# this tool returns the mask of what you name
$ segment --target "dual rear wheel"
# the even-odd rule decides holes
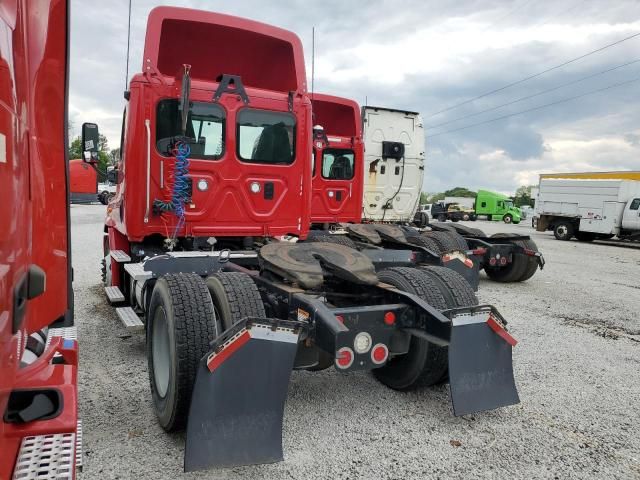
[[[244,317],[253,316],[264,316],[264,308],[257,288],[250,276],[242,273],[219,273],[211,275],[206,280],[195,274],[178,273],[165,275],[158,280],[153,288],[147,318],[147,353],[150,381],[154,407],[160,425],[167,431],[176,431],[185,427],[191,400],[191,394],[201,359],[210,349],[210,343],[225,330]]]

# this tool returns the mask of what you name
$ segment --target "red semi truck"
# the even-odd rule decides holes
[[[6,214],[0,215],[0,411],[3,417],[0,423],[0,478],[73,478],[80,459],[77,401],[78,350],[73,323],[73,302],[69,231],[67,147],[68,37],[68,4],[65,0],[18,1],[0,2],[0,176],[0,189]]]
[[[513,341],[496,307],[479,304],[470,286],[456,272],[436,266],[423,269],[386,266],[377,249],[364,253],[346,246],[290,241],[306,239],[312,220],[312,105],[307,89],[301,41],[293,33],[257,22],[215,13],[159,6],[149,14],[141,74],[134,75],[127,94],[118,188],[108,207],[105,225],[103,275],[107,298],[128,330],[145,332],[153,407],[160,425],[169,432],[186,427],[185,470],[271,462],[282,460],[282,419],[291,369],[317,370],[334,366],[340,372],[371,371],[383,385],[404,391],[448,380],[456,416],[518,403],[511,360]],[[97,127],[83,126],[83,146],[98,143]],[[346,148],[358,130],[340,130]],[[346,104],[352,117],[356,113],[353,102]]]

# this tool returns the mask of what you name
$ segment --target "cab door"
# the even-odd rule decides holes
[[[623,213],[622,226],[624,230],[640,231],[640,198],[635,198],[628,202]]]
[[[350,146],[332,146],[321,149],[315,148],[314,153],[313,197],[311,210],[313,223],[337,222],[359,222],[360,216],[361,194],[357,192],[356,183],[359,178],[357,174],[357,162],[355,150]]]

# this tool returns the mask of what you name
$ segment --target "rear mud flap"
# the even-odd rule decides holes
[[[461,252],[453,252],[442,256],[442,266],[446,267],[455,271],[465,278],[475,292],[478,290],[479,282],[479,261],[475,260],[473,256],[468,256]]]
[[[203,357],[200,363],[194,387],[188,421],[184,465],[184,471],[201,470],[214,467],[226,467],[277,462],[283,460],[282,441],[282,422],[289,381],[297,349],[298,333],[290,328],[274,328],[265,324],[254,323],[238,330],[232,337]]]
[[[449,367],[450,389],[454,415],[458,416],[520,403],[514,379],[512,359],[512,349],[516,342],[506,331],[499,320],[495,319],[490,312],[479,312],[454,317],[449,348]]]

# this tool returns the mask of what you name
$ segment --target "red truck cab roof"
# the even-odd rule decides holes
[[[302,45],[298,37],[291,32],[254,21],[217,13],[169,7],[158,7],[151,11],[148,21],[142,73],[135,75],[131,82],[123,138],[122,178],[110,209],[106,225],[114,226],[133,243],[155,234],[168,236],[175,230],[178,237],[226,237],[298,235],[304,238],[309,227],[311,106],[307,93]],[[185,207],[184,222],[179,222],[176,216],[158,214],[152,207],[157,199],[167,199],[167,173],[175,160],[166,145],[175,137],[184,65],[190,65],[190,110],[186,136],[192,139],[188,176],[192,182],[191,199]],[[237,77],[228,90],[223,91],[226,77]],[[259,152],[270,150],[269,159]],[[148,175],[150,181],[148,190],[145,181]],[[272,138],[267,138],[266,131],[272,132]]]
[[[364,148],[362,140],[362,126],[359,104],[350,99],[323,94],[312,94],[313,124],[323,128],[325,142],[314,140],[314,169],[312,182],[313,192],[311,211],[311,220],[313,224],[332,223],[360,223],[362,211],[363,168]]]

